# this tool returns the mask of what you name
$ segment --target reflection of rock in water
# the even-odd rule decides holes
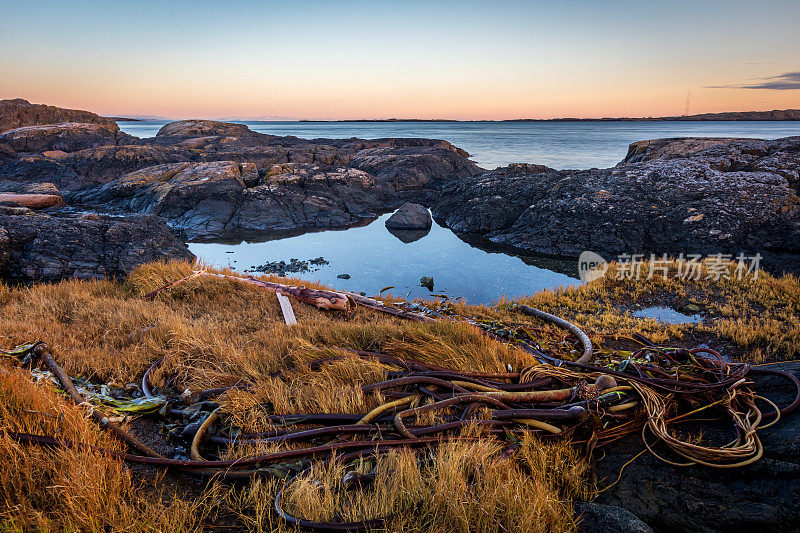
[[[510,246],[496,244],[489,240],[474,236],[453,232],[458,238],[472,247],[483,251],[487,253],[498,253],[520,258],[525,264],[539,268],[563,274],[576,279],[579,278],[577,258],[557,257],[536,254],[525,252]],[[442,223],[438,219],[437,223]]]
[[[230,230],[208,235],[200,236],[191,239],[191,242],[198,243],[212,243],[234,245],[245,243],[259,243],[285,239],[300,236],[309,233],[319,233],[327,231],[344,231],[354,228],[365,227],[378,218],[376,217],[364,217],[353,224],[342,227],[318,228],[305,228],[285,230]]]
[[[409,230],[393,229],[387,227],[387,231],[404,243],[410,243],[418,240],[426,236],[430,231],[430,229],[416,230]]]

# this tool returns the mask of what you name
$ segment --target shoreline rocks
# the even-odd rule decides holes
[[[118,128],[115,122],[111,119],[103,117],[88,111],[68,109],[41,104],[32,104],[26,100],[19,98],[17,99],[0,100],[0,133],[26,126],[41,125],[48,125],[66,123],[101,124]]]
[[[611,260],[622,254],[762,254],[765,261],[800,270],[800,136],[776,140],[689,138],[661,139],[632,143],[625,159],[613,169],[557,170],[534,164],[516,164],[487,172],[474,165],[464,151],[445,141],[426,139],[303,139],[262,134],[241,125],[199,119],[166,124],[153,139],[139,139],[120,132],[114,121],[86,112],[34,105],[22,100],[0,101],[0,122],[7,131],[0,133],[0,182],[20,184],[1,192],[36,193],[22,188],[48,182],[58,188],[68,205],[160,216],[191,238],[208,238],[236,231],[267,232],[353,226],[412,201],[422,210],[432,206],[434,218],[464,238],[551,256],[574,257],[589,249]],[[424,234],[395,233],[401,240],[410,242]],[[415,230],[425,230],[422,218],[412,223]]]
[[[113,217],[96,215],[80,217],[63,217],[33,212],[24,208],[0,208],[0,279],[18,283],[56,281],[67,278],[124,277],[131,268],[148,262],[173,259],[194,260],[187,246],[177,238],[160,218],[152,216]]]
[[[800,267],[800,200],[798,196],[798,169],[800,165],[800,136],[770,141],[743,139],[666,139],[633,144],[626,159],[615,168],[574,171],[515,165],[447,183],[432,211],[438,221],[456,231],[529,252],[575,257],[587,249],[614,260],[620,254],[732,254],[762,254],[766,260],[793,271]]]
[[[432,219],[427,209],[421,205],[413,203],[405,203],[393,214],[386,220],[385,225],[388,229],[401,230],[427,230],[431,228],[432,224]]]

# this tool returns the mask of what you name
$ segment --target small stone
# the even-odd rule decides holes
[[[337,275],[338,280],[339,279],[349,279],[352,277],[348,274],[345,273]]]
[[[432,292],[434,287],[434,281],[433,277],[429,277],[425,276],[425,277],[420,278],[420,286],[427,288],[428,290]]]

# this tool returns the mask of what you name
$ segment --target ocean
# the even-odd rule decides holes
[[[443,139],[469,152],[473,161],[486,170],[519,162],[541,164],[558,169],[608,168],[615,165],[625,156],[629,144],[640,140],[673,137],[741,137],[770,139],[800,135],[800,122],[740,122],[726,121],[692,122],[685,121],[631,122],[296,122],[271,122],[242,122],[254,131],[276,135],[291,135],[303,138],[359,138],[414,137]],[[153,137],[167,121],[119,122],[122,131],[140,137]]]

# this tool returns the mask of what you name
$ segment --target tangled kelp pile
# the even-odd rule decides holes
[[[655,344],[636,334],[627,340],[637,348],[626,350],[594,345],[578,328],[547,314],[520,304],[514,311],[536,317],[539,323],[497,323],[417,305],[415,313],[381,305],[394,315],[426,320],[430,316],[478,325],[494,337],[504,337],[533,358],[527,365],[501,372],[475,371],[442,367],[426,361],[426,353],[413,353],[425,344],[397,341],[382,352],[309,346],[308,369],[334,368],[343,361],[362,360],[367,371],[357,377],[366,382],[358,387],[370,408],[367,412],[271,412],[262,418],[263,430],[245,433],[212,400],[219,394],[231,395],[259,385],[245,381],[225,388],[190,392],[182,397],[174,390],[156,398],[147,379],[157,364],[144,374],[138,405],[148,405],[170,421],[172,434],[186,438],[190,460],[163,457],[119,427],[94,405],[90,411],[95,419],[109,427],[140,454],[107,451],[128,461],[185,470],[198,475],[233,479],[276,475],[288,479],[273,501],[278,514],[291,523],[319,529],[352,529],[379,527],[387,517],[401,510],[411,514],[421,501],[392,501],[382,505],[387,514],[368,517],[359,514],[363,489],[369,485],[378,493],[404,463],[439,465],[453,440],[495,443],[487,455],[504,461],[525,455],[529,440],[565,437],[589,453],[626,435],[641,434],[646,448],[672,464],[698,464],[727,468],[749,464],[763,453],[757,431],[797,408],[800,398],[782,409],[755,393],[749,376],[767,372],[789,380],[800,390],[800,384],[791,374],[722,361],[720,354],[709,348],[690,349]],[[730,443],[706,443],[697,435],[681,438],[676,429],[707,422],[709,415],[725,420],[736,437]],[[11,355],[43,363],[79,403],[86,401],[41,343],[21,347]],[[326,501],[338,510],[331,519],[301,518],[286,508],[302,496]],[[16,433],[13,437],[29,443],[74,447],[83,445],[50,436]],[[320,492],[316,476],[340,476],[340,481]],[[318,303],[323,294],[313,294],[310,301]],[[281,290],[273,284],[260,287]]]

